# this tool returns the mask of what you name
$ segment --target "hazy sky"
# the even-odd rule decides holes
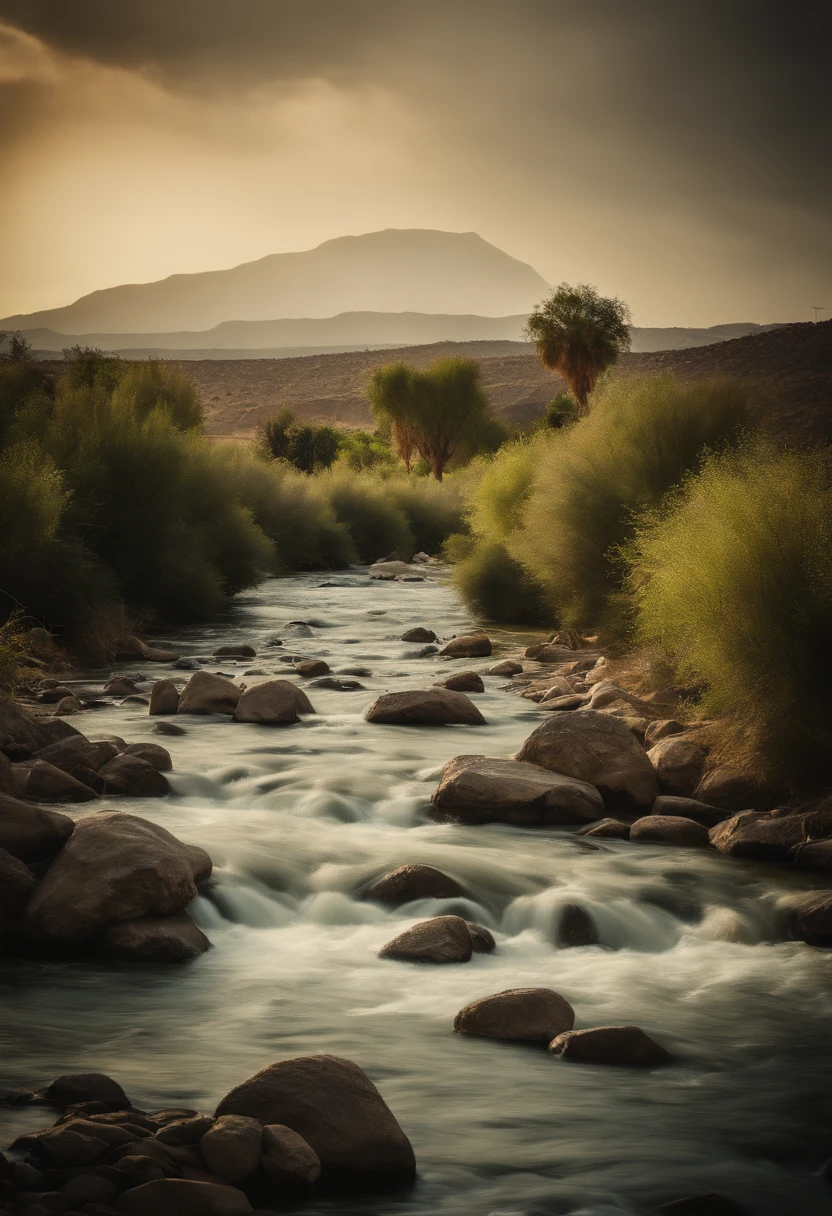
[[[815,0],[245,0],[0,0],[0,315],[62,305],[95,288],[235,264],[273,252],[308,248],[334,236],[395,226],[474,230],[554,281],[588,281],[627,300],[639,325],[810,319],[812,304],[832,306],[831,5]]]

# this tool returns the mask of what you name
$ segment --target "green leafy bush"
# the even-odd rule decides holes
[[[463,501],[454,477],[445,478],[442,482],[423,477],[405,476],[386,479],[383,483],[384,497],[403,514],[412,534],[415,550],[435,555],[439,553],[446,538],[464,527]]]
[[[404,513],[388,496],[385,483],[368,476],[336,468],[330,474],[321,476],[318,480],[319,492],[324,495],[335,516],[346,528],[353,541],[359,562],[371,563],[393,551],[403,560],[408,560],[416,550],[414,537]]]
[[[500,543],[485,541],[474,544],[473,548],[454,569],[454,582],[470,608],[479,615],[497,623],[515,625],[543,625],[552,623],[541,589]]]

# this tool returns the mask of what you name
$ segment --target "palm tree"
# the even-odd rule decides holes
[[[591,285],[581,284],[574,287],[562,282],[549,298],[536,306],[527,324],[526,334],[535,345],[542,364],[563,376],[577,401],[579,415],[588,413],[588,397],[601,373],[630,347],[630,311],[620,299],[602,297]]]

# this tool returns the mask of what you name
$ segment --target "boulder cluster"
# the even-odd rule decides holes
[[[231,1090],[210,1115],[186,1108],[147,1110],[134,1107],[116,1080],[97,1073],[61,1077],[39,1091],[7,1095],[8,1102],[46,1104],[63,1112],[54,1124],[20,1136],[10,1147],[11,1158],[0,1154],[0,1210],[43,1216],[69,1216],[94,1212],[106,1216],[230,1216],[302,1202],[324,1186],[329,1195],[393,1188],[413,1181],[416,1167],[412,1147],[376,1087],[356,1063],[332,1055],[293,1058],[271,1065]]]

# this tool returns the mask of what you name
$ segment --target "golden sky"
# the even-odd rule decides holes
[[[394,226],[473,231],[536,268],[549,281],[587,281],[626,300],[641,326],[810,319],[812,304],[832,306],[828,87],[820,48],[831,45],[828,10],[803,0],[779,3],[654,0],[424,0],[419,6],[395,0],[235,0],[135,0],[127,6],[105,0],[0,0],[0,316],[62,305],[98,287],[232,265],[274,252],[308,248],[332,237]]]

